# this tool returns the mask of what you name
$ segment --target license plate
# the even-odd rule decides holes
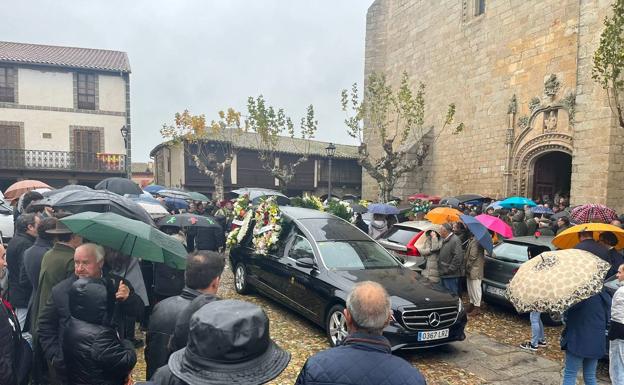
[[[449,334],[449,330],[448,328],[446,329],[431,331],[418,332],[418,341],[426,341],[437,340],[441,339],[448,338]]]
[[[486,284],[486,289],[485,287],[486,292],[502,297],[506,298],[505,291],[505,290],[500,288],[487,285]]]

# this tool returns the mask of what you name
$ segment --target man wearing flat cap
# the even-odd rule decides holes
[[[152,380],[156,385],[256,385],[263,384],[277,377],[286,367],[290,360],[290,354],[275,344],[270,338],[268,318],[263,310],[255,304],[236,300],[222,300],[212,302],[204,306],[191,316],[189,338],[186,347],[173,353],[169,359],[168,364],[157,371]]]

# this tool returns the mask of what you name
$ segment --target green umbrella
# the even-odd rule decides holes
[[[102,213],[90,212],[83,212],[60,219],[64,224],[75,233],[95,243],[117,250],[123,254],[155,262],[164,263],[178,269],[184,269],[186,264],[186,251],[182,243],[153,227],[139,221],[130,219],[111,212]]]
[[[192,200],[197,201],[207,202],[211,200],[206,196],[205,195],[198,192],[188,192],[188,193],[192,199]]]

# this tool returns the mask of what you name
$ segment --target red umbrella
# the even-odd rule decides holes
[[[574,208],[573,208],[570,214],[570,220],[574,223],[578,224],[585,223],[593,223],[600,222],[608,224],[613,220],[618,219],[616,211],[602,204],[585,204]]]
[[[415,200],[426,200],[431,202],[435,204],[439,203],[441,197],[437,196],[434,196],[422,193],[417,193],[419,194],[414,194],[408,197],[408,200],[412,201]]]
[[[15,183],[8,187],[4,194],[6,199],[13,201],[19,198],[23,194],[28,191],[41,188],[46,188],[51,189],[53,188],[43,182],[36,180],[24,180]]]
[[[475,217],[478,221],[482,223],[488,229],[497,233],[506,238],[513,238],[513,231],[511,227],[506,223],[497,217],[484,214],[482,214]]]

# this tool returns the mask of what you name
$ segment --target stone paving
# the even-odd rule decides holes
[[[562,367],[560,362],[548,359],[507,344],[500,343],[489,337],[479,334],[467,334],[467,340],[443,346],[433,350],[426,356],[438,358],[476,375],[484,380],[484,384],[503,385],[520,385],[537,384],[550,385],[561,384],[562,379],[561,375]],[[610,384],[609,378],[599,378],[598,384],[605,385]],[[583,383],[579,376],[579,383]]]

